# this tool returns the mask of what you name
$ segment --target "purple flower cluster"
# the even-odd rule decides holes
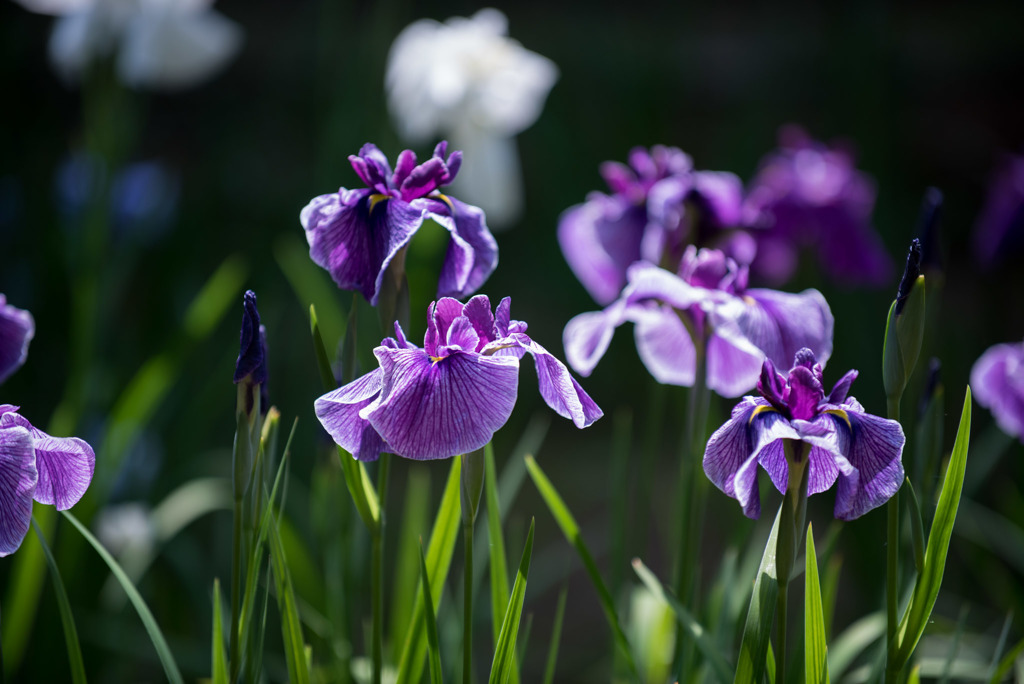
[[[615,328],[628,321],[633,322],[638,354],[658,382],[692,387],[695,380],[696,356],[695,340],[706,340],[707,386],[726,397],[738,396],[755,385],[765,358],[784,365],[801,348],[808,347],[824,362],[832,352],[833,318],[827,303],[818,291],[811,289],[798,294],[747,288],[747,268],[718,250],[698,249],[690,245],[682,260],[677,274],[642,261],[628,268],[628,283],[620,297],[605,310],[578,315],[569,322],[563,334],[567,360],[581,375],[588,376],[606,351]]]
[[[414,151],[405,150],[398,157],[393,172],[386,156],[373,144],[365,144],[358,154],[348,157],[353,169],[367,187],[355,189],[340,188],[338,192],[315,197],[301,212],[300,221],[306,232],[312,260],[327,270],[340,288],[360,291],[371,304],[377,305],[385,272],[396,259],[425,220],[433,220],[449,231],[451,238],[440,276],[438,296],[466,297],[480,288],[497,265],[497,243],[487,227],[482,210],[441,193],[439,189],[453,180],[461,164],[461,152],[456,151],[445,158],[448,143],[443,142],[437,145],[431,158],[419,165]]]
[[[360,460],[375,460],[383,451],[418,460],[447,458],[483,447],[510,416],[517,397],[519,361],[527,352],[534,356],[542,398],[553,409],[582,429],[604,415],[560,361],[526,335],[526,323],[510,319],[510,298],[504,298],[493,313],[487,296],[477,295],[464,304],[446,297],[430,305],[423,348],[408,342],[400,325],[395,323],[395,338],[386,338],[374,351],[380,367],[316,400],[315,413],[336,443]]]
[[[899,422],[867,414],[856,399],[846,396],[858,372],[852,369],[842,377],[826,397],[823,388],[821,367],[810,350],[804,349],[796,354],[793,366],[786,377],[777,372],[770,360],[766,360],[757,387],[760,397],[747,396],[734,408],[730,419],[710,437],[704,457],[704,469],[710,480],[725,493],[739,502],[748,518],[759,518],[758,466],[764,469],[777,489],[784,494],[789,485],[789,464],[785,454],[784,439],[803,443],[794,452],[801,459],[807,457],[808,495],[825,491],[838,481],[834,514],[837,519],[852,520],[877,507],[892,497],[902,484],[904,473],[901,459],[905,436]]]

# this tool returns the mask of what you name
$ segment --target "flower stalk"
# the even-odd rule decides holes
[[[474,525],[482,495],[485,472],[485,466],[482,449],[473,451],[462,456],[461,483],[461,503],[464,544],[464,613],[463,636],[463,683],[470,684],[472,679],[473,571],[473,547]]]
[[[788,613],[788,588],[799,548],[799,542],[805,535],[806,504],[808,491],[808,475],[809,445],[799,440],[784,439],[783,444],[788,470],[788,487],[783,499],[776,554],[778,586],[777,605],[776,682],[786,682]]]

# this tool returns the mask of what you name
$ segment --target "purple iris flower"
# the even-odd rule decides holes
[[[7,304],[5,295],[0,292],[0,384],[23,364],[26,358],[29,344],[35,333],[34,321],[30,313]]]
[[[447,142],[440,142],[429,160],[418,165],[415,153],[407,149],[399,155],[393,172],[385,155],[373,144],[365,144],[357,155],[348,156],[357,174],[367,187],[356,189],[340,188],[338,192],[315,197],[301,212],[300,219],[310,246],[310,256],[315,263],[328,270],[339,288],[360,291],[372,305],[377,305],[384,273],[426,219],[432,219],[448,230],[451,238],[440,276],[438,296],[466,297],[482,286],[497,264],[497,243],[487,227],[482,210],[440,193],[439,188],[453,181],[461,164],[461,152],[456,151],[446,158]]]
[[[846,372],[827,397],[823,391],[821,366],[809,349],[798,351],[788,377],[778,373],[770,360],[766,360],[757,387],[761,397],[747,396],[734,408],[730,419],[712,435],[707,445],[703,463],[708,478],[723,492],[739,501],[747,518],[759,518],[758,466],[763,467],[778,490],[785,494],[789,483],[789,468],[783,440],[794,440],[794,465],[800,465],[806,457],[808,495],[825,491],[838,481],[834,514],[837,519],[852,520],[877,507],[894,495],[903,482],[904,472],[901,460],[905,437],[899,422],[867,414],[857,400],[846,396],[858,373],[854,370]]]
[[[1020,251],[1024,246],[1024,155],[1006,155],[999,163],[990,182],[986,203],[974,226],[974,253],[978,262],[987,267],[997,265],[1009,254]]]
[[[734,174],[693,170],[691,158],[676,147],[654,146],[650,151],[639,147],[630,151],[627,165],[616,162],[604,162],[600,171],[613,194],[591,193],[585,203],[567,209],[559,220],[558,239],[567,262],[583,286],[599,304],[606,305],[616,299],[627,281],[627,270],[632,263],[643,259],[656,264],[675,266],[688,243],[706,244],[711,237],[704,228],[719,228],[737,225],[741,216],[742,183]]]
[[[893,264],[880,238],[870,224],[876,195],[874,181],[866,174],[856,169],[851,152],[838,147],[830,148],[812,139],[800,127],[790,126],[782,129],[779,136],[780,149],[766,156],[749,187],[744,209],[744,220],[748,225],[764,229],[754,231],[757,241],[758,258],[753,265],[756,275],[769,284],[779,285],[787,281],[796,270],[798,249],[816,246],[820,262],[829,264],[828,274],[840,282],[856,285],[882,286],[889,282]]]
[[[974,364],[971,374],[971,386],[979,403],[990,410],[1003,431],[1024,441],[1024,342],[1016,344],[999,344],[988,349]]]
[[[17,412],[18,406],[0,405],[0,514],[0,556],[7,556],[18,549],[29,527],[32,511],[32,500],[55,506],[59,510],[68,510],[80,500],[92,480],[95,462],[94,452],[86,442],[77,438],[55,438],[39,430]]]
[[[587,427],[604,414],[570,374],[564,364],[525,334],[527,324],[510,319],[510,298],[504,298],[492,314],[488,297],[479,294],[464,304],[447,297],[430,304],[423,349],[407,341],[400,325],[395,323],[396,338],[386,338],[374,351],[379,368],[315,400],[315,414],[337,443],[359,460],[375,460],[382,451],[417,460],[445,458],[470,452],[487,444],[495,431],[507,422],[516,400],[520,359],[528,352],[534,356],[541,395],[550,407],[580,428]]]
[[[658,382],[691,387],[695,380],[696,358],[694,339],[706,339],[707,385],[722,396],[736,397],[754,387],[766,357],[777,363],[787,363],[800,348],[808,347],[824,361],[831,355],[834,319],[827,303],[819,291],[810,289],[798,294],[747,288],[748,268],[717,250],[695,248],[692,244],[686,251],[677,274],[641,261],[628,268],[628,283],[619,299],[603,311],[580,314],[571,320],[564,329],[564,342],[568,363],[583,376],[588,376],[607,350],[615,328],[630,320],[633,324],[639,357]]]

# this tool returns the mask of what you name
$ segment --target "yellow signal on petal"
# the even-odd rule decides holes
[[[378,193],[374,193],[369,196],[369,212],[372,213],[376,205],[381,202],[385,200],[390,199],[390,196],[383,194]]]
[[[752,412],[750,417],[748,421],[748,425],[752,423],[753,419],[760,414],[766,412],[778,412],[775,408],[769,405],[762,405],[755,408]]]
[[[852,432],[852,425],[848,415],[846,411],[841,409],[828,409],[824,412],[835,415],[842,419],[847,425],[847,426]]]

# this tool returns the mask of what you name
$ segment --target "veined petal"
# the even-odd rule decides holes
[[[897,492],[904,479],[904,470],[901,460],[905,437],[899,422],[852,410],[845,410],[845,417],[828,414],[837,425],[837,431],[848,436],[844,443],[847,462],[856,470],[848,476],[840,471],[834,515],[839,519],[852,520],[884,503]]]
[[[445,197],[443,202],[428,199],[416,200],[411,204],[425,207],[430,217],[448,230],[451,237],[438,282],[438,296],[467,297],[480,288],[498,265],[498,250],[496,240],[488,229],[483,211],[477,207],[463,203],[451,197]]]
[[[560,415],[571,420],[579,428],[587,427],[603,415],[603,412],[570,374],[566,366],[543,347],[522,333],[515,336],[521,347],[533,355],[537,372],[540,392],[546,403]]]
[[[381,366],[382,384],[380,399],[360,412],[386,441],[393,452],[404,457],[421,460],[453,457],[483,447],[510,416],[517,396],[519,359],[509,356],[484,356],[457,352],[436,363],[422,350],[400,350],[378,347],[374,352]]]
[[[812,351],[820,364],[824,366],[831,355],[834,321],[830,308],[820,292],[810,289],[798,294],[787,293],[764,289],[751,289],[744,293],[743,302],[747,305],[737,312],[736,321],[741,332],[757,347],[780,368],[789,368],[796,352],[805,347]]]
[[[783,439],[799,440],[799,435],[787,419],[775,409],[762,411],[750,417],[749,422],[753,443],[752,454],[757,457],[759,463],[768,473],[774,485],[781,493],[785,493],[788,486],[788,465],[785,458]]]
[[[563,340],[567,361],[574,370],[585,377],[590,375],[607,350],[615,329],[624,321],[623,312],[625,308],[623,304],[617,303],[603,311],[590,312],[577,315],[567,323],[563,333]]]
[[[35,328],[34,321],[30,313],[7,304],[5,296],[0,293],[0,384],[23,364],[27,356],[29,343],[34,336]]]
[[[0,557],[9,555],[18,549],[29,527],[32,511],[32,502],[38,478],[32,437],[27,428],[17,426],[0,429]]]
[[[595,193],[583,204],[566,210],[559,219],[558,238],[565,259],[580,282],[599,305],[607,305],[616,299],[626,284],[626,273],[629,265],[641,258],[640,247],[647,221],[644,209],[623,199]]]
[[[38,480],[33,499],[44,504],[53,505],[59,510],[68,510],[81,499],[92,480],[95,464],[95,454],[91,446],[80,438],[56,438],[36,428],[25,418],[13,411],[0,416],[0,432],[19,426],[28,430],[33,442]]]
[[[692,286],[677,275],[647,262],[636,262],[628,270],[629,283],[623,292],[623,298],[632,303],[648,299],[655,299],[670,305],[679,310],[684,310],[698,304],[708,310],[736,298],[723,291]]]
[[[645,366],[654,378],[661,383],[688,387],[693,386],[695,378],[695,349],[689,333],[676,312],[669,305],[640,306],[636,305],[628,308],[626,314],[635,324],[634,334],[638,353]]]
[[[388,446],[367,420],[360,416],[360,411],[378,398],[381,387],[382,371],[378,368],[348,384],[319,397],[314,404],[315,413],[326,431],[330,434],[336,443],[359,460],[369,461],[376,460],[382,451],[389,451]]]
[[[369,190],[342,190],[336,193],[316,197],[302,210],[300,218],[310,245],[310,257],[315,263],[328,270],[336,284],[342,289],[359,290],[372,305],[376,305],[384,273],[396,253],[405,246],[422,223],[424,211],[422,207],[392,198],[373,200]]]
[[[742,339],[719,334],[722,330],[716,327],[707,344],[707,382],[709,387],[723,397],[736,397],[754,388],[760,375],[764,357],[760,351]]]
[[[731,418],[712,435],[707,444],[703,460],[704,469],[708,478],[724,493],[740,501],[746,515],[753,518],[758,517],[760,510],[759,495],[756,484],[756,472],[757,464],[750,419],[756,409],[769,406],[763,399],[747,396],[733,409]]]

